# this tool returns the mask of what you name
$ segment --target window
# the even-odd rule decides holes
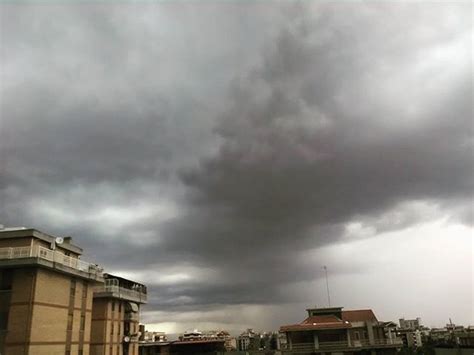
[[[7,330],[8,322],[8,317],[9,313],[7,312],[0,312],[0,331],[3,330]]]
[[[354,334],[355,341],[356,339],[357,341],[360,340],[360,336],[358,331],[355,331]]]
[[[111,335],[115,334],[114,333],[114,324],[112,321],[111,326]]]
[[[118,312],[120,313],[122,310],[122,304],[120,301],[119,306]]]
[[[0,272],[0,290],[7,290],[11,289],[12,285],[13,275],[13,270],[4,270]]]
[[[74,280],[71,280],[70,291],[70,297],[72,300],[75,296],[76,286],[76,280],[72,279]]]
[[[112,301],[112,312],[116,311],[115,310],[115,303],[116,302]]]
[[[39,256],[42,258],[48,259],[48,250],[43,248],[40,248],[39,251]]]
[[[67,330],[70,331],[72,330],[73,326],[73,314],[68,314]]]
[[[83,331],[85,330],[85,315],[81,315],[80,322],[80,330]]]
[[[83,283],[82,296],[82,298],[85,299],[87,298],[88,288],[88,286],[85,280]]]

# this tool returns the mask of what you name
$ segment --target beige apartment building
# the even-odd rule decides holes
[[[94,338],[94,342],[102,342],[105,348],[110,349],[110,343],[114,339],[104,334],[101,340],[91,329],[95,305],[100,309],[102,302],[95,302],[95,295],[100,299],[108,277],[98,265],[85,262],[81,259],[82,249],[72,243],[72,238],[57,238],[34,229],[20,228],[1,228],[0,233],[0,355],[91,355],[91,334]],[[95,352],[95,354],[128,354],[120,348],[120,352]],[[141,303],[146,302],[146,288],[142,296]],[[138,321],[138,312],[134,312],[134,321]],[[128,334],[125,329],[123,334]],[[127,317],[126,311],[123,317]]]
[[[94,294],[92,318],[91,355],[138,355],[138,343],[140,334],[139,329],[139,313],[141,304],[146,303],[147,299],[146,286],[120,277],[108,274],[104,274],[105,281],[103,285],[96,287]]]

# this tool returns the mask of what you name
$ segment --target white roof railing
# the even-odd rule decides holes
[[[103,269],[97,265],[89,263],[67,255],[56,250],[52,250],[41,246],[36,246],[34,247],[14,247],[0,248],[0,260],[28,258],[34,257],[46,260],[66,266],[76,270],[102,276]]]

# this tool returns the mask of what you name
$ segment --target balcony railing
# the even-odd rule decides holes
[[[16,247],[0,248],[0,260],[11,259],[34,258],[39,258],[63,265],[73,269],[98,276],[102,276],[103,272],[103,269],[96,265],[66,255],[58,251],[39,246],[33,247]]]
[[[286,344],[282,346],[282,350],[286,352],[303,353],[311,353],[317,351],[344,349],[354,349],[364,347],[380,347],[401,346],[403,343],[401,339],[375,339],[371,343],[367,338],[362,340],[351,340],[351,342],[345,341],[319,342],[319,345],[316,347],[314,343],[293,343],[290,347],[290,344]]]
[[[322,349],[334,349],[350,347],[349,343],[346,341],[332,341],[330,342],[320,342],[319,344],[319,348]]]
[[[378,345],[382,346],[395,345],[403,345],[403,341],[402,340],[398,338],[392,339],[385,338],[383,339],[374,339],[373,345],[379,346]],[[368,342],[370,341],[366,340],[367,343],[370,343]]]
[[[9,247],[7,248],[0,248],[0,260],[5,259],[13,259],[31,257],[31,247],[17,247],[13,248]]]
[[[282,350],[286,350],[293,351],[299,353],[312,353],[315,351],[315,347],[314,343],[295,343],[290,347],[289,343],[284,346],[282,346]]]
[[[147,294],[139,290],[133,290],[118,286],[119,285],[106,284],[104,285],[98,286],[94,288],[94,293],[101,293],[103,292],[108,293],[112,293],[115,297],[128,299],[133,301],[142,302],[147,302]],[[108,281],[110,280],[105,280]]]

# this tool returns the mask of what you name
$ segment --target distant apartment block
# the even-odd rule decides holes
[[[194,341],[182,341],[160,342],[144,342],[140,343],[139,350],[139,355],[156,355],[160,354],[167,355],[208,355],[221,354],[226,351],[223,340],[198,340]]]
[[[422,334],[420,330],[418,329],[412,330],[414,329],[399,329],[397,333],[397,336],[402,340],[404,347],[415,348],[421,347],[423,345],[422,338]]]
[[[411,329],[416,330],[414,329],[419,329],[422,327],[421,320],[419,317],[415,319],[409,319],[405,320],[404,318],[399,319],[400,328],[403,329]]]
[[[462,348],[470,348],[474,349],[474,326],[470,326],[466,327],[457,325],[452,324],[448,324],[443,328],[434,328],[430,330],[427,336],[432,344],[435,344],[436,347],[445,348],[459,347]]]
[[[180,341],[189,341],[202,340],[204,339],[203,334],[202,332],[196,329],[192,330],[189,330],[184,332],[179,338]]]
[[[464,326],[456,326],[453,324],[448,324],[445,328],[439,329],[432,329],[430,332],[431,343],[434,344],[434,355],[470,355],[474,354],[474,326],[462,327]]]
[[[98,265],[81,261],[82,249],[73,243],[71,238],[57,238],[34,229],[20,228],[1,228],[0,233],[0,355],[134,355],[138,354],[138,346],[132,346],[128,354],[122,344],[128,339],[133,343],[134,326],[130,326],[129,333],[125,327],[127,322],[127,310],[132,308],[133,317],[138,318],[138,305],[146,301],[145,296],[124,298],[122,293],[106,292],[110,278]],[[114,337],[109,336],[114,332],[104,333],[100,339],[94,331],[94,339],[91,339],[91,331],[94,324],[102,324],[106,328],[112,320],[120,319],[121,334]],[[123,314],[108,312],[113,304],[124,309]],[[105,345],[101,351],[90,343],[100,342]],[[107,312],[102,309],[107,307]],[[118,338],[123,334],[123,339]]]
[[[179,335],[179,340],[183,342],[197,341],[208,340],[213,340],[224,341],[224,346],[227,351],[235,350],[236,346],[235,338],[231,337],[228,331],[222,330],[212,330],[200,331],[196,329],[184,332],[180,337]]]
[[[421,319],[419,317],[415,319],[407,319],[407,320],[403,318],[399,319],[400,326],[397,331],[397,335],[403,342],[404,347],[413,348],[420,348],[423,344],[422,340],[424,327],[421,323]]]
[[[458,331],[454,333],[455,338],[458,345],[463,348],[469,348],[474,349],[474,326],[469,326],[462,331]]]
[[[260,346],[260,335],[257,333],[252,330],[254,329],[247,329],[247,330],[240,334],[238,338],[237,339],[237,349],[240,351],[255,350],[259,350]]]
[[[330,308],[313,308],[307,309],[308,317],[300,323],[282,326],[279,331],[286,335],[286,344],[282,344],[282,354],[289,354],[344,354],[369,354],[373,355],[394,354],[403,346],[401,340],[397,338],[394,331],[384,328],[387,323],[378,321],[371,309],[343,311],[341,307],[332,307]]]
[[[204,330],[203,335],[206,339],[215,340],[223,340],[224,342],[224,346],[227,351],[235,350],[236,348],[236,340],[235,338],[231,336],[229,332],[224,330],[211,330],[209,331],[205,331]]]
[[[151,331],[146,331],[145,326],[144,324],[140,324],[140,331],[141,335],[140,336],[139,341],[144,342],[167,342],[167,336],[165,332]]]

